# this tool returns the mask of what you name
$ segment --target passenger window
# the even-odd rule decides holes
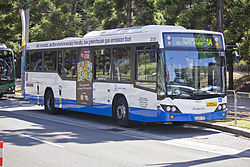
[[[113,51],[113,67],[114,65],[113,74],[113,80],[118,81],[130,81],[131,79],[131,61],[130,63],[131,57],[131,49],[128,47],[120,47],[118,48],[114,48]]]
[[[96,80],[110,80],[110,76],[111,64],[111,50],[110,48],[106,48],[104,49],[95,49],[94,51],[95,67],[94,76]]]
[[[29,51],[26,55],[25,69],[26,71],[30,70],[30,53]]]
[[[77,50],[64,50],[63,55],[64,53],[64,78],[67,79],[72,79],[76,80],[76,62],[77,52],[78,54]]]
[[[136,71],[136,85],[148,88],[154,90],[156,89],[156,55],[155,51],[150,48],[152,47],[137,47],[136,50],[136,61],[137,66]]]
[[[57,52],[55,51],[45,51],[44,54],[44,67],[45,71],[55,71],[56,69],[56,68]]]
[[[58,51],[58,72],[61,77],[65,76],[64,75],[63,66],[63,56],[62,51]]]
[[[42,52],[32,52],[31,54],[30,52],[31,60],[31,64],[30,62],[31,67],[30,67],[32,71],[41,71],[43,70],[42,63]]]

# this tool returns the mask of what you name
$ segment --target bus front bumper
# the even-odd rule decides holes
[[[203,121],[210,120],[225,119],[227,116],[227,110],[221,111],[212,112],[208,113],[200,114],[193,114],[177,113],[173,113],[161,111],[158,110],[158,118],[159,122],[169,122],[180,121],[184,122],[193,121]]]

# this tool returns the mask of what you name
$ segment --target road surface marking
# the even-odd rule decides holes
[[[54,143],[39,139],[39,138],[34,137],[20,133],[14,132],[16,134],[20,136],[28,138],[39,141],[43,143],[45,143],[56,147],[63,148],[65,147],[61,145],[59,145]],[[12,131],[11,133],[13,133]]]
[[[123,131],[117,132],[107,131],[105,132],[122,135],[135,138],[146,140],[151,140],[153,141],[175,146],[192,149],[201,151],[206,152],[214,153],[222,155],[230,155],[238,157],[240,157],[236,155],[238,154],[244,151],[245,150],[239,150],[227,147],[224,147],[220,146],[201,143],[195,142],[185,139],[177,139],[170,137],[156,135],[143,132],[139,132],[135,130],[130,130],[126,128],[118,128],[125,130]],[[35,114],[27,114],[15,112],[16,114],[33,117],[50,121],[64,124],[72,126],[77,126],[77,127],[93,129],[98,130],[105,130],[105,129],[113,127],[114,126],[98,125],[99,126],[93,125],[91,127],[90,123],[85,123],[81,122],[81,124],[66,122],[65,121],[47,117],[34,115]],[[57,146],[62,148],[64,147],[50,142],[45,141],[29,136],[21,134],[21,135],[46,143]]]

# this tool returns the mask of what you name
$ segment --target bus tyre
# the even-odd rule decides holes
[[[125,99],[126,98],[120,97],[117,101],[116,103],[114,112],[116,121],[117,121],[117,124],[122,127],[129,127],[131,125],[129,120],[128,113],[129,115],[128,105]]]
[[[45,96],[45,111],[50,114],[57,114],[58,112],[54,105],[54,97],[52,91],[49,90],[49,92],[48,90]]]

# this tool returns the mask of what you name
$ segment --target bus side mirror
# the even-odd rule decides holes
[[[240,59],[241,61],[241,56],[239,55],[237,51],[234,51],[234,54],[236,62],[239,63]]]

